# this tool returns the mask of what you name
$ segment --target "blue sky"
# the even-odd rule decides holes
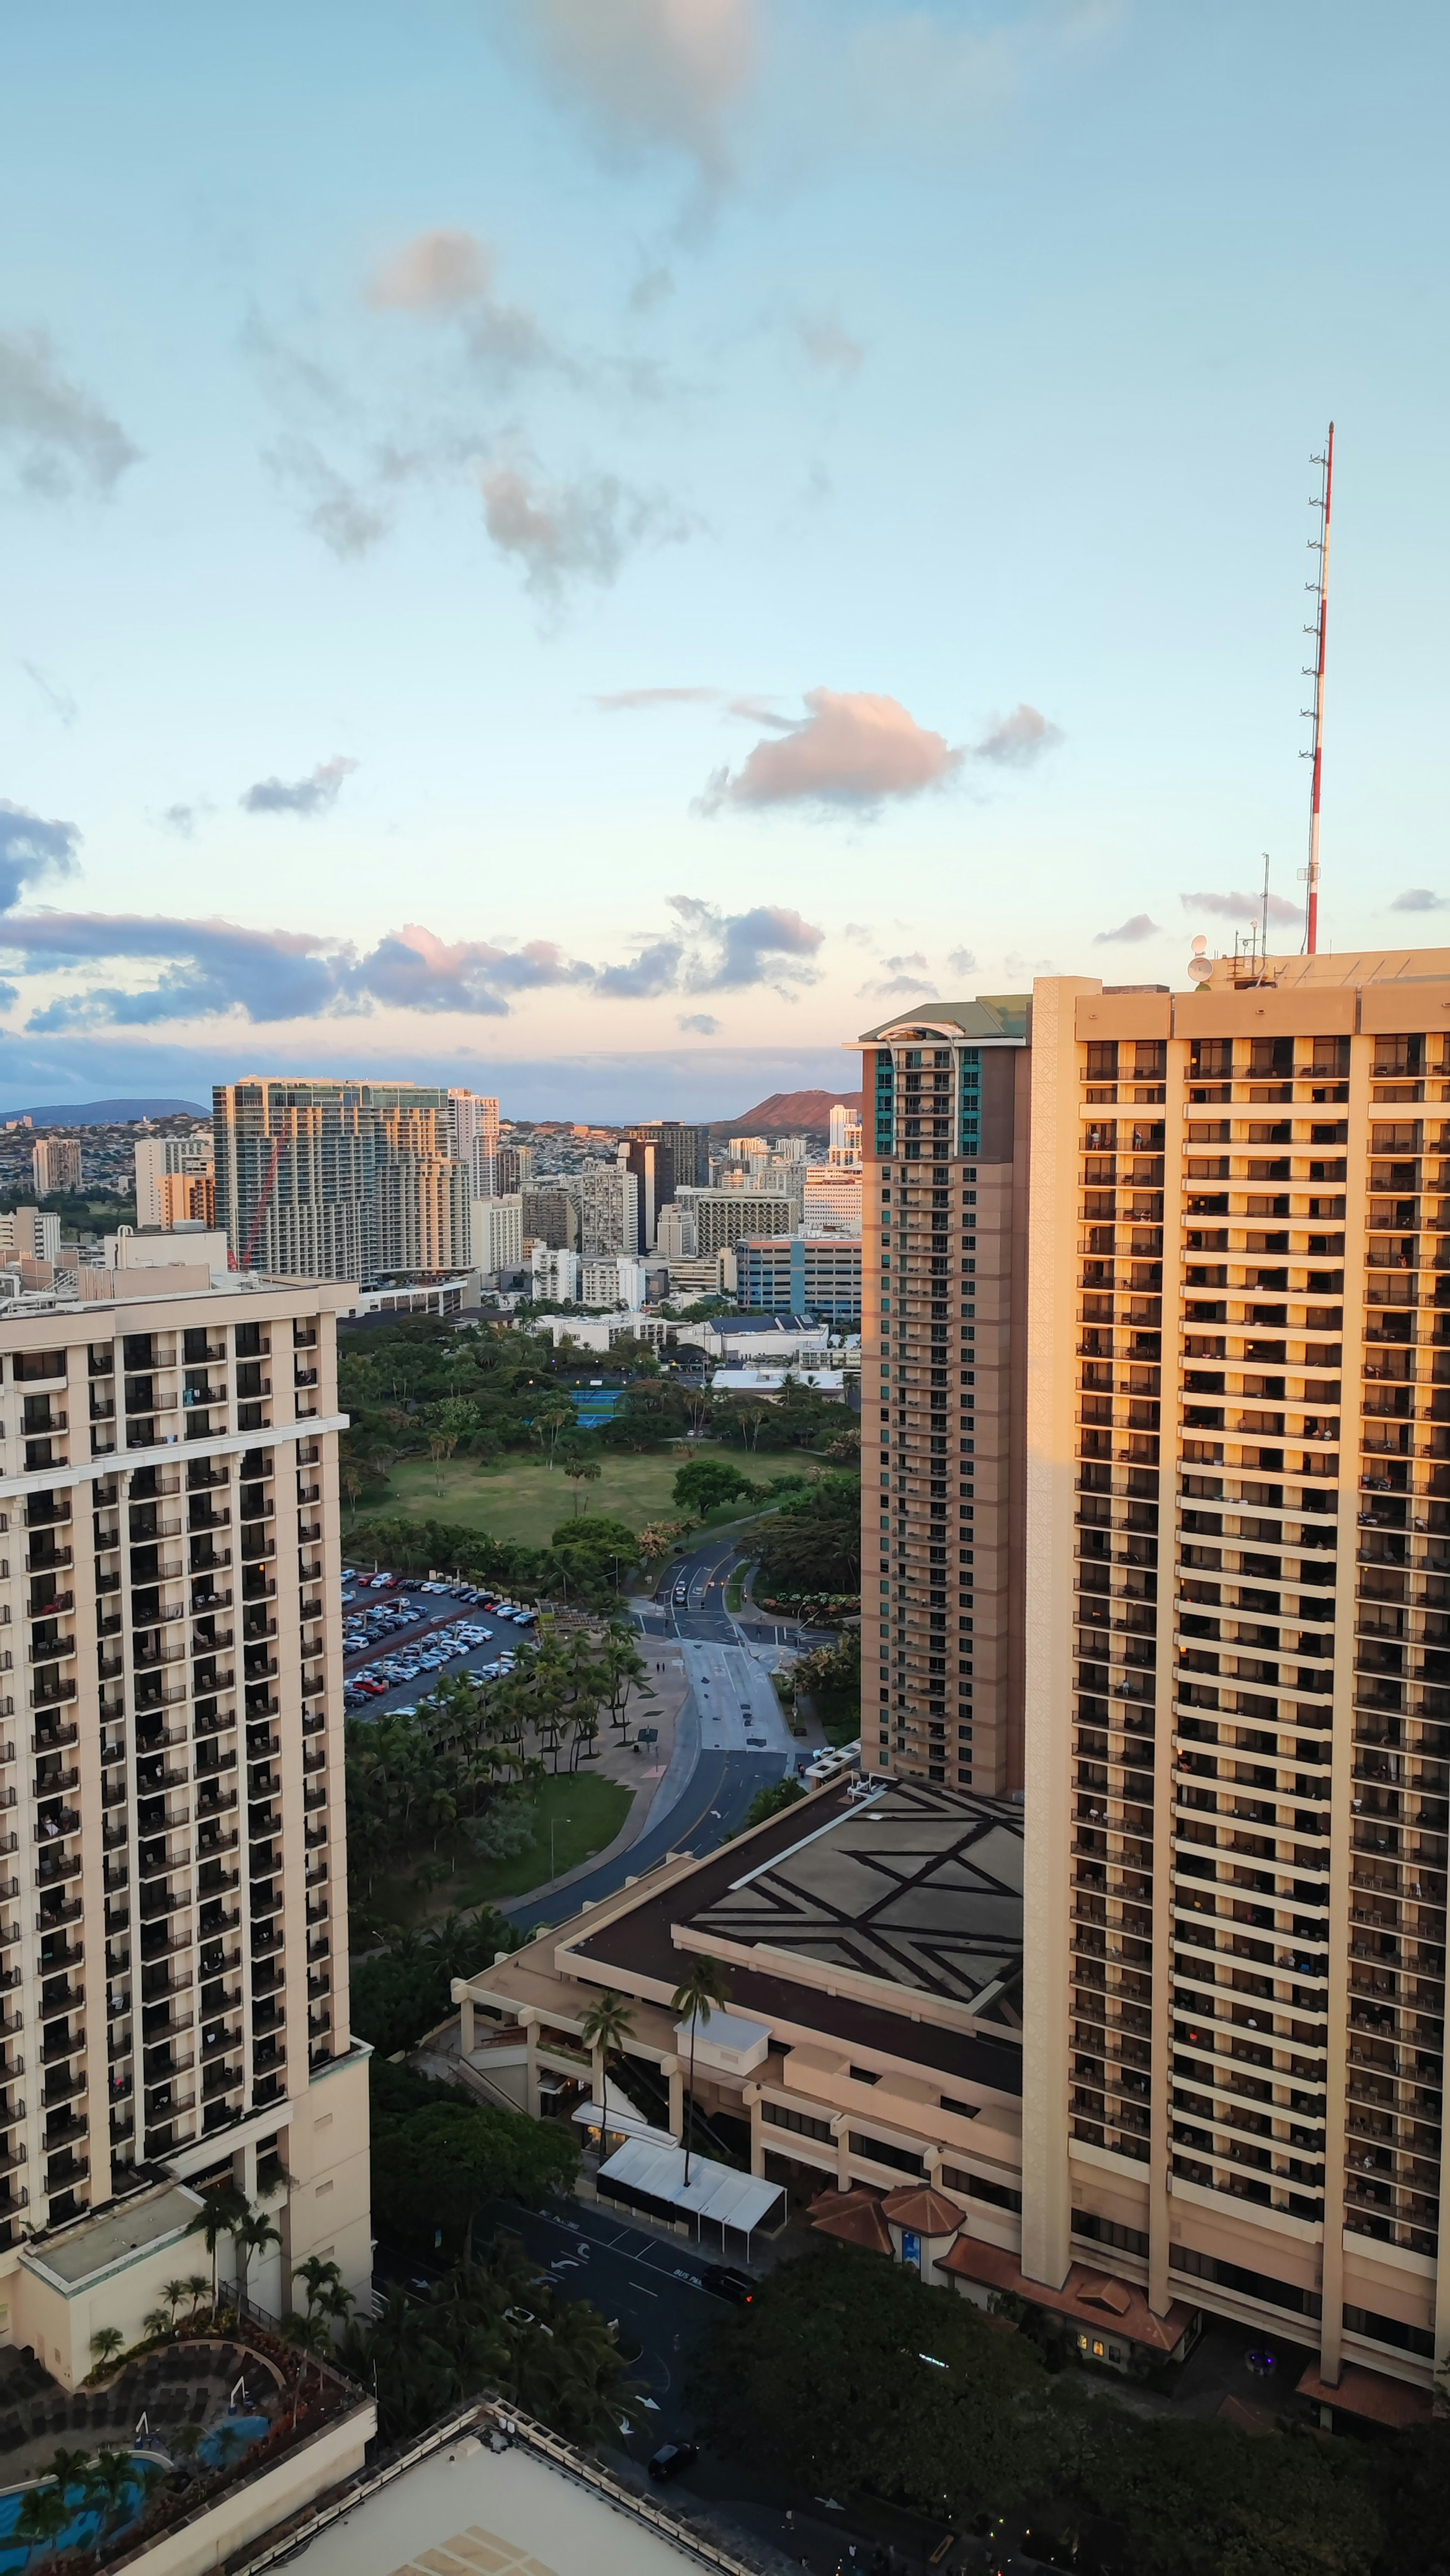
[[[425,0],[214,10],[82,0],[7,17],[0,69],[11,110],[0,182],[0,1092],[8,1105],[119,1091],[190,1093],[245,1070],[408,1071],[495,1087],[522,1114],[737,1111],[770,1089],[844,1078],[839,1042],[917,992],[1008,989],[1047,968],[1180,983],[1192,933],[1226,941],[1267,848],[1286,904],[1304,857],[1309,455],[1338,423],[1321,944],[1419,943],[1450,888],[1433,753],[1445,681],[1443,13],[1420,6],[1147,6],[1127,0]]]

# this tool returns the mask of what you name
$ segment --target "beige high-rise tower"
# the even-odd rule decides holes
[[[251,2293],[273,2311],[292,2305],[291,2267],[313,2252],[336,2260],[354,2292],[369,2279],[366,2056],[349,2039],[340,1639],[335,1314],[349,1290],[258,1281],[183,1294],[154,1268],[127,1302],[82,1303],[0,1322],[0,1615],[7,1644],[0,1716],[0,1788],[11,1838],[0,1900],[0,2338],[27,2344],[69,2386],[91,2369],[90,2334],[111,2325],[133,2341],[166,2276],[198,2267],[184,2234],[207,2180],[226,2179],[266,2206],[283,2248],[252,2267]]]
[[[1193,993],[1048,979],[1034,988],[1027,1303],[1025,1706],[1027,1853],[1023,2270],[1047,2284],[1094,2259],[1143,2284],[1158,2314],[1178,2297],[1317,2346],[1326,2389],[1352,2364],[1427,2389],[1450,2334],[1440,2255],[1447,1811],[1450,1782],[1450,950],[1220,962]]]

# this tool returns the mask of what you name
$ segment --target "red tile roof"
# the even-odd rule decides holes
[[[1319,2404],[1324,2404],[1387,2426],[1403,2428],[1430,2422],[1433,2411],[1432,2392],[1357,2365],[1344,2365],[1339,2383],[1331,2385],[1322,2380],[1317,2365],[1310,2363],[1298,2383],[1298,2393]]]
[[[845,2192],[829,2189],[809,2204],[813,2229],[850,2243],[890,2256],[894,2251],[889,2229],[881,2213],[880,2195],[866,2186],[857,2186]]]
[[[964,2223],[960,2207],[929,2186],[909,2185],[894,2190],[886,2196],[881,2208],[885,2218],[903,2228],[925,2237],[954,2236]]]
[[[1127,2339],[1159,2352],[1173,2352],[1190,2324],[1194,2310],[1176,2299],[1162,2318],[1152,2313],[1142,2288],[1074,2263],[1061,2290],[1024,2276],[1014,2255],[963,2233],[940,2261],[940,2270],[1014,2294],[1035,2305],[1071,2317],[1078,2325],[1119,2332]]]

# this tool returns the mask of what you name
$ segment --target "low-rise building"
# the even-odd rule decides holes
[[[568,1344],[580,1350],[604,1354],[626,1338],[648,1343],[659,1352],[675,1339],[676,1328],[664,1317],[644,1311],[618,1308],[601,1315],[546,1316],[526,1328],[550,1333],[556,1350]]]
[[[787,1386],[805,1387],[830,1400],[844,1401],[847,1381],[845,1372],[838,1368],[740,1366],[716,1368],[711,1381],[712,1392],[758,1396],[766,1401],[779,1401]]]
[[[849,1774],[702,1860],[676,1859],[471,1978],[455,1981],[460,2073],[477,2097],[574,2123],[593,2146],[597,2195],[658,2218],[686,2219],[701,2242],[737,2258],[758,2228],[777,2229],[793,2203],[818,2231],[904,2262],[984,2306],[1003,2287],[1060,2313],[1088,2357],[1115,2368],[1181,2356],[1197,2329],[1197,2312],[1177,2302],[1166,2318],[1148,2313],[1141,2264],[1103,2225],[1104,2269],[1082,2266],[1046,2300],[1020,2275],[1022,2132],[1022,1806],[916,1780],[864,1782]],[[670,2000],[702,1952],[723,1968],[728,2003],[691,2030]],[[583,2021],[605,1988],[625,1999],[632,2026],[608,2064],[582,2040]],[[688,2183],[682,2151],[692,2048],[695,2111]]]
[[[796,1313],[751,1315],[735,1314],[678,1326],[679,1343],[701,1349],[709,1359],[718,1362],[745,1362],[775,1366],[811,1359],[822,1364],[830,1342],[829,1327]]]

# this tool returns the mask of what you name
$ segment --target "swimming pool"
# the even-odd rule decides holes
[[[198,2447],[198,2460],[209,2469],[237,2460],[271,2430],[270,2420],[261,2414],[224,2417],[204,2435]],[[25,2497],[32,2489],[26,2486],[0,2496],[0,2576],[27,2576],[31,2566],[37,2568],[53,2554],[50,2542],[29,2545],[15,2536]],[[84,2485],[78,2481],[66,2486],[66,2500],[76,2509],[53,2547],[60,2553],[93,2547],[103,2525],[100,2509],[86,2502]],[[139,2519],[144,2497],[139,2481],[130,2489],[127,2510],[110,2526],[114,2537]],[[154,2451],[132,2451],[138,2462],[165,2467]]]

